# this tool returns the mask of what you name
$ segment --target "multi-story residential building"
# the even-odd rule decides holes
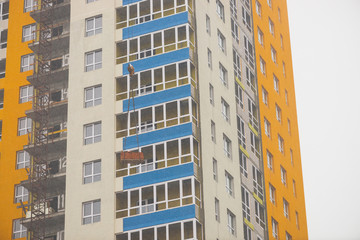
[[[3,111],[30,99],[29,92],[34,89],[33,107],[18,108],[19,120],[0,115],[3,137],[1,141],[1,157],[19,152],[24,160],[16,163],[28,168],[28,180],[24,171],[20,177],[5,183],[1,174],[2,188],[17,190],[14,195],[7,194],[3,207],[14,201],[20,203],[23,213],[13,204],[3,221],[4,238],[53,239],[114,239],[118,240],[153,239],[163,240],[182,239],[307,239],[307,230],[303,189],[288,27],[285,1],[215,0],[118,0],[114,1],[96,0],[73,1],[67,0],[25,0],[23,5],[16,2],[10,2],[9,38],[7,63],[12,62],[0,87],[5,98]],[[15,98],[13,82],[8,80],[8,76],[22,76],[34,67],[34,73],[28,77],[28,95]],[[8,157],[9,161],[0,171],[15,172],[15,158]],[[12,43],[21,46],[24,52],[11,50]],[[13,139],[19,142],[19,149],[14,149]],[[22,19],[11,19],[12,11]]]

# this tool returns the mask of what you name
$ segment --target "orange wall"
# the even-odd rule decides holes
[[[16,170],[16,152],[22,149],[28,142],[28,135],[17,136],[17,126],[18,118],[26,116],[24,111],[31,108],[31,102],[19,104],[19,87],[30,84],[26,80],[27,76],[32,74],[32,71],[21,73],[20,66],[21,56],[32,52],[27,46],[28,43],[22,43],[22,26],[27,25],[34,22],[28,13],[24,13],[22,8],[23,4],[16,1],[10,1],[7,50],[6,77],[0,80],[0,89],[4,89],[4,107],[0,112],[0,118],[3,122],[3,136],[0,142],[0,191],[1,195],[0,200],[0,239],[11,239],[12,233],[12,220],[23,217],[21,209],[17,209],[17,204],[14,203],[14,185],[20,183],[20,181],[27,179],[27,175],[25,169]]]
[[[287,8],[286,0],[272,0],[272,8],[268,7],[267,0],[258,0],[261,5],[261,16],[258,15],[255,8],[256,0],[253,0],[253,7],[254,33],[258,75],[258,85],[260,113],[260,121],[263,126],[264,122],[264,116],[271,124],[271,138],[267,137],[264,132],[264,126],[262,130],[265,187],[267,198],[267,204],[269,239],[273,239],[271,219],[274,218],[278,223],[278,239],[286,239],[286,231],[291,235],[293,239],[308,239],[303,184],[297,117],[293,74]],[[271,203],[269,199],[269,182],[276,188],[276,204]],[[273,170],[267,167],[266,153],[268,149],[273,154]],[[280,164],[287,170],[287,187],[281,181]],[[284,197],[289,203],[289,220],[284,216],[283,201]],[[276,102],[282,110],[282,119],[281,124],[276,118],[275,107]],[[260,56],[266,61],[266,76],[260,72],[260,66],[259,62]],[[279,94],[274,90],[273,73],[278,77],[280,83]],[[278,145],[278,134],[280,134],[284,140],[284,153],[280,153]],[[262,98],[262,90],[263,87],[268,91],[268,105],[264,104]],[[271,56],[271,44],[277,52],[277,63],[273,62]],[[269,27],[269,16],[274,23],[275,29],[274,37],[270,32]],[[264,34],[263,45],[258,42],[258,26]],[[299,215],[299,229],[296,224],[296,217],[295,210]],[[293,189],[293,179],[296,183],[296,196],[294,196]],[[293,165],[290,159],[290,148],[293,152]],[[285,99],[285,88],[288,93],[288,105]],[[286,70],[284,76],[282,62],[285,62]],[[291,134],[288,130],[288,118],[290,120]],[[283,37],[283,49],[281,46],[280,33]],[[280,20],[279,18],[278,9],[280,9]]]

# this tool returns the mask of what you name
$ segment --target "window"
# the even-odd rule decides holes
[[[208,66],[211,70],[212,68],[212,53],[210,49],[207,49],[208,64]]]
[[[286,71],[285,62],[283,62],[283,76],[286,77]]]
[[[218,178],[218,171],[217,160],[213,158],[213,177],[216,182]]]
[[[222,111],[223,118],[228,122],[229,122],[230,118],[229,120],[230,108],[227,102],[223,99],[221,99]]]
[[[279,7],[278,9],[278,14],[279,22],[281,22],[281,11]]]
[[[83,183],[86,184],[96,182],[101,180],[101,160],[96,160],[98,161],[94,161],[88,162],[83,164]]]
[[[279,92],[279,82],[278,78],[274,75],[273,76],[274,85],[274,89],[278,94]]]
[[[237,234],[236,233],[236,220],[235,216],[231,211],[227,210],[228,226],[228,231],[233,235]]]
[[[288,104],[288,93],[286,89],[285,90],[285,102],[287,106]]]
[[[264,60],[262,58],[261,56],[259,62],[260,60],[260,70],[263,75],[266,75],[266,64]]]
[[[91,3],[99,0],[86,0],[86,3]]]
[[[275,206],[276,202],[276,189],[272,186],[274,185],[269,184],[269,194],[270,202],[274,204]]]
[[[272,0],[267,0],[267,3],[270,8],[272,8]]]
[[[281,166],[280,165],[281,170],[280,168],[281,172],[281,181],[286,187],[287,183],[287,173],[285,169]]]
[[[20,88],[20,98],[19,102],[22,103],[23,103],[27,102],[32,101],[33,95],[33,86],[29,85],[21,87]]]
[[[37,2],[37,0],[24,0],[24,12],[29,12],[35,10],[36,10]]]
[[[290,149],[290,156],[291,164],[294,165],[293,156],[293,151],[294,150]]]
[[[254,67],[254,51],[253,46],[248,38],[244,35],[244,44],[245,56],[245,60],[249,63],[251,67]]]
[[[227,74],[227,70],[222,66],[223,65],[219,63],[219,76],[221,81],[223,85],[227,87],[228,85]]]
[[[224,152],[225,156],[228,156],[226,157],[231,158],[231,142],[229,138],[225,135],[223,136],[224,146]]]
[[[231,18],[231,23],[232,37],[235,39],[238,44],[239,42],[239,28],[237,24],[234,19]]]
[[[289,218],[289,204],[283,197],[283,202],[284,216],[287,218]]]
[[[216,5],[216,9],[217,13],[222,20],[225,21],[224,12],[224,7],[220,0],[217,0],[216,3],[217,7]]]
[[[25,168],[30,166],[30,156],[28,152],[24,151],[18,151],[16,154],[16,169],[20,169]]]
[[[20,185],[16,185],[15,188],[15,203],[25,202],[28,201],[28,190],[22,186]]]
[[[299,215],[297,211],[295,212],[296,216],[296,225],[298,229],[300,229],[299,224]]]
[[[90,88],[85,88],[85,108],[96,106],[101,104],[102,102],[102,87],[100,84],[99,86],[89,87]]]
[[[2,139],[2,122],[0,119],[0,142]]]
[[[242,110],[244,106],[243,105],[243,90],[240,85],[236,82],[235,83],[235,93],[236,103],[239,105]]]
[[[280,40],[281,48],[283,49],[284,48],[283,45],[283,37],[281,33],[280,35]]]
[[[225,173],[225,177],[226,183],[225,181],[226,185],[226,190],[229,195],[234,196],[234,192],[233,191],[234,187],[233,178],[226,170]]]
[[[33,70],[34,66],[34,54],[27,54],[29,55],[25,55],[21,57],[21,72],[30,71],[28,70]]]
[[[213,105],[214,105],[214,88],[210,83],[209,86],[209,94],[210,104]]]
[[[230,2],[230,6],[231,16],[232,18],[237,19],[237,11],[236,0],[231,0]]]
[[[27,228],[21,224],[20,219],[15,219],[17,220],[13,220],[13,226],[12,239],[26,238],[27,236]]]
[[[32,40],[36,39],[35,38],[36,25],[34,24],[30,24],[32,25],[27,25],[23,27],[22,32],[22,41],[25,42]]]
[[[266,152],[267,156],[267,165],[270,170],[273,170],[273,156],[267,149],[267,154]]]
[[[246,155],[244,154],[240,151],[239,152],[239,156],[240,170],[241,174],[243,174],[247,179],[248,174],[247,169],[247,164]]]
[[[216,142],[216,137],[215,124],[212,120],[211,123],[211,140],[214,142]]]
[[[243,186],[241,186],[242,202],[242,209],[243,217],[250,221],[250,195],[248,190]]]
[[[272,219],[272,236],[276,239],[278,239],[278,223],[273,217]]]
[[[97,16],[89,18],[85,20],[86,22],[86,27],[85,32],[86,37],[94,35],[99,34],[102,32],[102,15],[98,16]]]
[[[263,33],[260,29],[259,27],[258,29],[258,41],[263,47],[264,41],[264,37]]]
[[[274,25],[273,21],[269,18],[269,30],[272,35],[274,35]]]
[[[275,63],[277,63],[277,53],[273,46],[271,46],[271,53],[272,61]]]
[[[264,89],[266,88],[262,87],[262,100],[265,105],[268,105],[268,92]]]
[[[4,89],[0,89],[0,109],[3,109],[4,103]]]
[[[286,233],[286,240],[292,240],[292,236],[287,232]]]
[[[276,118],[281,124],[282,116],[282,112],[280,107],[276,104],[275,103],[276,113]]]
[[[207,14],[206,17],[206,31],[210,36],[211,34],[211,27],[210,18]]]
[[[284,153],[284,142],[283,138],[279,135],[278,134],[278,139],[279,151],[282,153]]]
[[[252,166],[253,182],[254,191],[252,192],[255,194],[261,199],[263,200],[263,182],[262,173],[254,166]]]
[[[250,32],[252,32],[252,28],[251,17],[250,13],[243,7],[242,8],[242,20],[245,25]]]
[[[220,210],[219,201],[216,197],[215,200],[215,217],[216,221],[220,222]]]
[[[101,215],[100,216],[101,208],[101,202],[100,200],[96,200],[94,201],[86,202],[82,204],[83,206],[83,212],[82,221],[84,225],[87,224],[95,223],[100,221]]]
[[[233,48],[233,61],[234,73],[236,81],[240,81],[241,79],[241,69],[240,56],[238,52]]]
[[[91,71],[98,69],[100,69],[102,66],[102,50],[98,50],[90,52],[89,52],[85,54],[85,70],[86,72]]]
[[[291,124],[289,119],[287,119],[288,127],[288,132],[290,136],[291,134]]]
[[[249,240],[253,239],[251,237],[251,230],[245,223],[243,226],[244,236],[244,240]]]
[[[4,2],[0,3],[1,17],[0,19],[4,20],[9,18],[9,1]]]
[[[24,135],[30,132],[31,132],[32,124],[32,120],[29,118],[25,117],[23,118],[19,118],[18,121],[18,136]]]
[[[224,36],[218,29],[218,45],[223,53],[224,52],[226,51],[226,41]]]
[[[264,119],[264,129],[265,135],[269,137],[270,139],[271,137],[271,126],[269,121],[265,118]]]
[[[245,123],[238,115],[237,117],[237,123],[238,137],[240,144],[244,149],[246,149],[246,145],[245,128]]]
[[[297,196],[296,189],[296,183],[294,179],[293,180],[293,194],[295,198]]]
[[[84,144],[86,145],[96,143],[101,141],[101,122],[96,122],[98,123],[92,123],[84,126]]]
[[[259,202],[255,200],[255,219],[258,224],[264,229],[265,229],[265,211],[263,207]]]
[[[261,17],[261,11],[262,13],[261,9],[262,11],[261,6],[261,5],[257,0],[255,4],[256,12],[258,15],[259,16]]]

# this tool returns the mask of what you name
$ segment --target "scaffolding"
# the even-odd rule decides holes
[[[37,7],[36,11],[38,16],[37,23],[37,31],[38,45],[33,77],[36,83],[35,88],[35,97],[33,103],[33,109],[35,122],[33,125],[32,133],[30,135],[28,148],[31,148],[32,162],[29,174],[29,180],[31,192],[29,204],[26,207],[26,218],[29,231],[29,239],[38,240],[44,240],[46,236],[47,221],[46,220],[48,200],[47,199],[47,189],[49,174],[48,154],[49,134],[48,130],[49,128],[50,89],[49,83],[52,78],[50,61],[52,58],[52,45],[51,32],[54,26],[53,19],[53,9],[57,0],[42,0]]]

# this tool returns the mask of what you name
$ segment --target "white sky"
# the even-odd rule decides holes
[[[310,240],[324,239],[329,240],[360,239],[360,159],[359,155],[360,145],[360,27],[360,0],[287,0],[288,4],[296,94],[300,136],[309,236]]]

